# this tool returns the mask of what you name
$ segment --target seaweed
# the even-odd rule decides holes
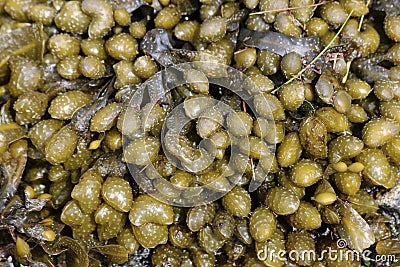
[[[75,80],[67,80],[59,78],[53,81],[48,81],[48,83],[45,79],[46,84],[43,87],[43,92],[51,96],[54,96],[61,92],[65,92],[71,90],[77,90],[83,87],[89,83],[89,80],[84,78],[80,78]]]
[[[375,54],[367,58],[362,58],[354,60],[351,66],[352,71],[354,71],[359,77],[367,82],[371,83],[380,80],[388,80],[389,70],[384,67],[379,65],[383,61],[387,59],[387,54]]]
[[[331,47],[335,39],[340,35],[350,18],[354,11],[352,10],[348,15],[346,19],[339,29],[338,31],[326,46],[301,70],[295,75],[279,87],[273,90],[272,93],[274,93],[278,91],[281,87],[290,83],[294,80],[299,77],[317,62]]]
[[[400,14],[400,2],[397,0],[376,0],[378,1],[374,1],[372,8],[373,9],[377,11],[380,11],[385,12],[389,15],[393,16],[398,15]]]
[[[399,236],[400,232],[400,184],[398,184],[391,189],[384,192],[385,193],[378,194],[377,198],[377,202],[381,209],[383,214],[390,218],[390,222],[389,225],[391,229],[393,237]]]
[[[106,260],[114,263],[121,264],[128,260],[128,254],[125,248],[122,246],[114,244],[100,245],[94,245],[88,246],[82,244],[76,240],[70,237],[65,236],[61,236],[59,239],[51,243],[42,244],[42,247],[45,252],[50,255],[59,255],[66,254],[67,257],[71,259],[72,258],[80,265],[78,266],[87,267],[102,266],[101,261],[97,259],[96,254],[100,254],[104,256]]]
[[[141,48],[161,65],[165,67],[170,67],[181,63],[193,61],[201,61],[205,59],[212,60],[219,60],[216,56],[210,54],[204,51],[193,51],[185,49],[181,49],[175,48],[171,40],[170,33],[164,29],[157,28],[147,32],[143,39],[141,43]]]
[[[187,15],[191,15],[195,13],[198,10],[199,6],[199,2],[195,0],[186,0],[182,1],[178,1],[177,5],[179,10],[180,10],[182,15],[186,16]]]
[[[17,244],[11,242],[11,238],[8,243],[1,242],[0,252],[7,256],[7,251],[15,247],[24,234],[27,238],[25,242],[34,242],[35,246],[30,248],[32,253],[27,254],[24,258],[29,264],[31,266],[55,266],[51,258],[47,255],[57,255],[65,251],[65,249],[56,249],[54,246],[54,242],[48,242],[44,235],[44,231],[53,231],[57,237],[63,229],[64,225],[53,218],[48,217],[47,222],[41,220],[40,212],[50,199],[30,199],[27,193],[25,195],[25,202],[21,199],[19,195],[14,195],[0,214],[0,229],[7,229],[9,235]],[[51,221],[51,225],[47,224]],[[13,233],[16,229],[17,233]]]
[[[262,32],[249,30],[243,28],[240,32],[239,37],[239,41],[243,46],[250,47],[255,47],[255,48],[268,50],[281,56],[283,56],[289,53],[294,52],[302,56],[305,56],[321,50],[321,41],[319,37],[308,37],[298,38],[275,32]]]
[[[44,45],[43,30],[41,25],[33,24],[28,24],[21,27],[13,30],[4,34],[0,34],[0,84],[6,83],[9,76],[10,71],[7,65],[10,59],[16,56],[23,56],[35,60],[41,60],[43,56],[44,50]],[[0,103],[4,101],[4,97],[2,95],[3,92],[0,92]]]
[[[350,204],[343,202],[339,202],[338,210],[342,220],[341,224],[337,226],[338,233],[342,239],[346,240],[349,247],[358,251],[362,251],[372,245],[375,241],[375,237],[373,232],[366,221],[352,208]]]
[[[151,263],[150,254],[150,250],[145,248],[139,248],[134,254],[130,254],[126,263],[120,265],[114,264],[111,266],[116,267],[148,267],[152,266]]]
[[[61,236],[58,240],[55,245],[57,247],[63,247],[68,248],[68,251],[72,251],[76,256],[79,264],[78,266],[84,267],[88,267],[89,263],[88,254],[85,248],[76,240],[72,238],[65,236]]]
[[[1,154],[0,159],[0,212],[5,208],[5,204],[15,193],[22,177],[23,172],[27,161],[27,141],[14,144],[19,147],[13,148],[14,152],[9,148]],[[2,142],[1,147],[7,146],[11,143],[24,137],[26,129],[17,125],[13,123],[9,124],[1,125],[0,132]],[[18,149],[18,153],[14,153],[16,149]]]
[[[110,244],[109,245],[97,246],[91,248],[90,251],[93,251],[101,254],[105,256],[107,260],[108,261],[113,263],[122,264],[128,261],[128,253],[124,247],[120,245]]]
[[[122,160],[122,155],[119,153],[114,152],[110,152],[103,155],[98,158],[93,165],[92,169],[93,168],[104,176],[124,176],[127,172],[128,171],[126,165]]]
[[[146,1],[142,0],[111,0],[110,2],[113,6],[115,8],[121,8],[125,9],[130,13],[138,9],[143,6],[148,5],[148,4]]]
[[[237,11],[231,16],[226,20],[227,26],[227,31],[230,32],[237,30],[239,27],[241,22],[248,16],[249,12],[247,9],[241,9]]]
[[[71,124],[76,131],[83,132],[88,131],[91,119],[97,111],[106,105],[107,101],[114,90],[113,85],[115,78],[115,77],[106,82],[102,87],[94,98],[93,102],[89,104],[82,107],[76,111],[71,119]]]
[[[165,67],[174,65],[178,64],[182,62],[179,58],[170,52],[177,50],[172,46],[168,32],[164,29],[154,29],[147,32],[143,39],[141,43],[141,47],[145,52],[149,54],[160,64]]]
[[[13,117],[10,111],[11,110],[12,102],[9,98],[1,107],[0,110],[0,125],[7,124],[13,122]],[[5,139],[0,139],[3,140]]]
[[[32,25],[19,28],[5,34],[0,34],[0,67],[4,66],[12,56],[20,55],[34,60],[38,60],[41,59],[43,51],[43,38],[42,27],[36,24],[32,24]]]
[[[43,236],[43,232],[47,230],[52,230],[57,236],[61,232],[65,225],[53,219],[51,225],[49,225],[42,223],[39,215],[44,206],[49,202],[49,199],[44,200],[30,201],[25,196],[25,204],[22,200],[18,195],[15,195],[9,202],[6,206],[1,213],[0,220],[0,225],[5,225],[9,227],[14,228],[20,233],[24,234],[29,237],[32,238],[42,245],[47,239]]]

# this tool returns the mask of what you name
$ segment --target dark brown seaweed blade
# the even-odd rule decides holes
[[[392,16],[399,15],[400,13],[400,2],[397,0],[376,0],[378,1],[374,1],[372,8],[373,10],[386,12],[387,14]]]
[[[274,32],[265,32],[253,31],[242,28],[240,32],[239,37],[239,44],[249,47],[254,47],[259,49],[268,50],[281,56],[283,56],[289,53],[294,52],[302,56],[304,56],[313,52],[321,50],[321,42],[319,37],[308,37],[300,38],[288,36],[280,33]]]
[[[14,243],[10,243],[6,245],[0,247],[0,258],[4,258],[4,259],[9,257],[9,256],[13,255],[15,249],[15,245]],[[11,263],[11,265],[7,265],[6,263],[1,262],[1,264],[5,264],[6,265],[1,265],[2,267],[13,266]]]
[[[112,78],[100,89],[99,93],[95,96],[93,101],[89,104],[82,107],[75,112],[70,122],[77,131],[83,132],[88,131],[91,118],[93,117],[96,112],[102,108],[107,104],[107,100],[113,91],[113,85],[115,78]]]
[[[47,230],[52,230],[57,236],[61,232],[65,225],[55,220],[53,222],[51,226],[47,226],[39,222],[37,217],[38,213],[43,207],[42,203],[29,203],[29,207],[25,205],[19,196],[15,194],[3,210],[0,215],[0,223],[6,225],[14,227],[19,233],[23,233],[29,237],[36,240],[47,241],[47,239],[43,236],[43,232]]]
[[[115,8],[122,8],[126,9],[130,13],[136,10],[142,6],[147,5],[149,4],[146,1],[142,0],[111,0],[110,2],[113,6]]]
[[[88,255],[85,249],[80,244],[78,241],[72,238],[64,236],[63,236],[56,242],[56,246],[68,248],[70,250],[75,254],[79,263],[77,266],[83,267],[87,267],[89,266],[89,262]]]
[[[248,16],[249,12],[247,9],[241,9],[237,11],[236,11],[231,17],[227,18],[226,22],[227,24],[227,30],[230,31],[234,31],[238,29],[240,25],[241,20],[242,21]]]
[[[154,29],[147,32],[143,39],[141,43],[141,47],[144,51],[152,56],[159,63],[164,66],[170,66],[179,63],[175,57],[170,53],[173,49],[173,47],[169,39],[168,32],[163,29]]]
[[[99,157],[96,161],[93,166],[93,169],[100,172],[102,176],[119,176],[123,177],[127,172],[126,164],[122,161],[121,157],[122,157],[121,153],[114,152],[110,152]]]
[[[351,70],[358,74],[356,75],[367,82],[372,83],[379,80],[388,80],[389,70],[384,67],[379,65],[379,63],[386,59],[387,55],[375,55],[371,57],[367,58],[363,58],[354,60],[351,66]]]
[[[353,68],[353,70],[357,75],[357,76],[361,78],[365,81],[369,83],[372,83],[379,80],[388,80],[389,70],[381,66],[377,65],[366,65],[363,67],[357,66]]]
[[[120,265],[114,264],[111,266],[115,267],[119,266],[120,267],[148,267],[152,266],[151,263],[151,259],[150,250],[148,249],[143,248],[139,248],[134,254],[130,254],[126,263]]]
[[[400,184],[397,184],[397,185],[383,194],[379,195],[378,195],[377,199],[378,203],[380,206],[384,206],[396,209],[398,213],[399,212],[400,214]]]
[[[197,11],[199,7],[199,2],[195,0],[183,0],[185,1],[180,1],[177,3],[178,7],[178,8],[181,12],[181,14],[185,16],[187,15],[191,15]]]
[[[50,75],[52,74],[47,74],[46,71],[51,71],[49,68],[48,69],[44,69],[45,76],[44,85],[42,91],[47,94],[51,96],[53,96],[61,92],[63,92],[71,90],[78,90],[89,83],[89,80],[85,78],[81,78],[73,80],[68,80],[61,78],[58,74]],[[56,71],[55,68],[54,71]]]
[[[15,159],[9,151],[4,152],[1,156],[0,161],[0,213],[5,207],[5,205],[8,199],[12,197],[15,193],[22,176],[27,160],[27,147],[24,153],[20,153]]]
[[[384,214],[391,219],[390,223],[388,223],[392,231],[394,236],[398,235],[400,232],[400,184],[397,184],[396,186],[389,190],[383,193],[378,195],[377,198],[378,205],[379,205],[383,214]]]

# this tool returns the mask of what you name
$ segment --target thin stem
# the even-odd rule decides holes
[[[360,19],[358,30],[359,31],[361,31],[362,23],[363,23],[364,15],[362,15]]]
[[[361,31],[362,24],[364,19],[365,15],[363,15],[360,17],[359,28],[358,26],[358,31]],[[367,4],[366,2],[367,8],[370,3],[370,0],[367,0]]]
[[[344,77],[342,78],[342,82],[343,84],[347,82],[345,81],[347,81],[350,70],[351,65],[352,61],[350,60],[351,61],[346,62],[346,73]]]
[[[19,55],[29,51],[30,50],[32,49],[37,45],[33,42],[26,45],[11,52],[9,53],[12,55]],[[6,56],[3,60],[0,61],[0,68],[7,64],[10,58],[10,56]]]
[[[298,73],[291,78],[282,85],[272,91],[272,93],[273,93],[277,92],[280,88],[290,83],[294,80],[300,76],[318,60],[330,47],[333,43],[336,38],[340,35],[351,16],[353,12],[353,9],[349,14],[337,33],[335,35],[328,44],[311,62]]]
[[[295,7],[290,7],[278,9],[262,11],[258,12],[251,13],[248,15],[256,15],[268,13],[272,12],[276,12],[287,11],[299,9],[304,8],[314,7],[326,4],[327,3],[331,2],[334,0],[330,0],[326,1],[322,1],[322,2],[310,5],[299,6]]]
[[[0,61],[0,68],[4,66],[6,64],[7,64],[10,58],[10,56],[6,56],[3,60]]]
[[[256,180],[255,172],[253,159],[251,157],[250,159],[251,166],[252,178],[254,180]]]
[[[246,104],[245,100],[244,102],[243,100],[242,103],[243,111],[247,113]]]
[[[12,52],[13,55],[19,55],[24,53],[34,48],[37,44],[33,42],[31,43],[29,43],[29,44],[22,47]]]

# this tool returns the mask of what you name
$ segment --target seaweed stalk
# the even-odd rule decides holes
[[[323,50],[308,64],[299,72],[290,79],[287,81],[282,85],[272,91],[271,93],[275,93],[276,92],[284,86],[291,83],[291,82],[299,77],[315,63],[331,46],[336,38],[340,35],[343,30],[345,26],[349,20],[353,12],[353,9],[349,14],[337,33],[335,35],[328,44],[329,45],[325,46]]]

